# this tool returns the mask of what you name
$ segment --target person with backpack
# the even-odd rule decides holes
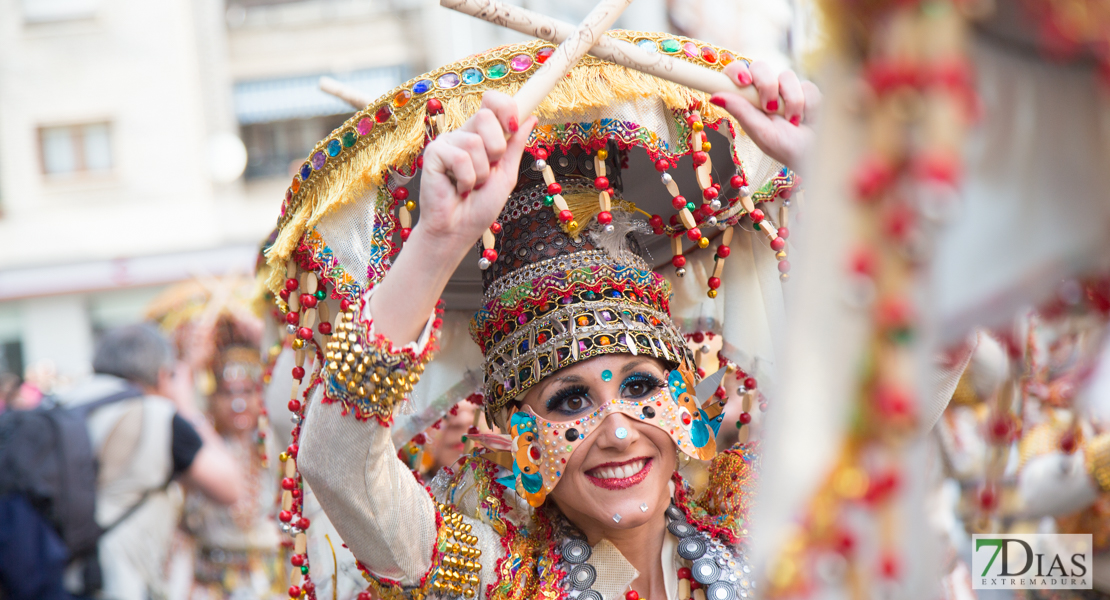
[[[165,562],[181,512],[182,492],[173,482],[178,479],[222,504],[234,504],[242,493],[240,473],[217,434],[194,406],[191,371],[177,360],[172,346],[153,325],[128,325],[106,332],[97,343],[93,364],[94,375],[51,400],[42,410],[6,414],[0,425],[0,598],[11,600],[30,598],[51,600],[94,596],[110,600],[145,600],[164,596]]]

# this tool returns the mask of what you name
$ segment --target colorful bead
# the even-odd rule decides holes
[[[502,230],[502,225],[498,222],[493,222],[489,227],[490,231],[495,234],[499,234]]]
[[[568,210],[561,210],[558,216],[560,221],[567,223],[573,220],[573,214]]]
[[[710,277],[708,280],[708,286],[712,289],[717,289],[720,287],[721,283],[720,279],[717,277]]]
[[[492,248],[488,248],[483,251],[482,257],[492,263],[497,261],[498,255],[496,250]]]
[[[594,186],[600,190],[606,190],[610,187],[608,178],[603,176],[598,176],[594,181]]]
[[[513,71],[520,72],[526,71],[533,65],[533,61],[532,57],[526,54],[520,54],[513,56],[510,60],[510,67]]]
[[[286,280],[284,288],[287,290],[292,291],[297,289],[299,285],[298,279],[294,278],[290,278]]]
[[[437,115],[443,112],[443,106],[441,101],[437,98],[432,97],[428,100],[426,104],[426,110],[429,115]]]
[[[756,208],[750,213],[750,217],[753,222],[758,224],[764,220],[765,216],[761,209]]]
[[[734,189],[739,189],[744,186],[745,182],[744,178],[738,174],[734,175],[730,178],[730,186]]]
[[[603,211],[598,214],[597,218],[598,222],[602,225],[607,225],[611,223],[613,219],[612,214],[607,211]]]
[[[770,247],[777,252],[785,248],[786,243],[784,239],[780,237],[775,237],[777,238],[770,242]]]
[[[406,187],[401,186],[403,187],[399,187],[392,192],[393,199],[399,202],[406,200],[409,196],[409,192]]]
[[[717,252],[717,256],[721,258],[727,258],[730,254],[731,251],[729,246],[723,245],[718,247]]]
[[[682,209],[687,207],[687,201],[683,196],[679,195],[680,196],[675,196],[672,200],[672,204],[673,208],[677,211],[681,211]]]
[[[777,232],[779,238],[786,239],[789,237],[789,230],[785,227],[780,227]]]
[[[790,271],[791,266],[788,260],[780,260],[778,263],[778,268],[779,272],[784,274]]]
[[[547,193],[551,195],[556,195],[561,193],[562,189],[561,185],[557,182],[553,182],[547,186]]]
[[[658,172],[663,172],[670,168],[670,163],[665,159],[661,158],[655,162],[655,167]]]
[[[695,166],[699,166],[703,165],[707,162],[709,157],[707,153],[703,151],[695,151],[692,155],[693,162]]]

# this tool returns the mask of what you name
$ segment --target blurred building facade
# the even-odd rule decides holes
[[[527,38],[445,9],[429,0],[0,0],[0,372],[57,373],[63,380],[87,373],[95,336],[101,329],[140,318],[145,305],[165,286],[185,279],[253,271],[259,244],[271,230],[292,171],[316,142],[349,117],[353,109],[317,89],[320,76],[332,77],[374,98],[421,71],[491,47]],[[735,10],[719,0],[638,0],[616,26],[641,30],[675,30],[725,45],[737,45],[736,31],[720,28],[714,13]],[[775,25],[774,33],[740,50],[768,55],[783,52],[784,31],[790,30],[790,0],[759,4]],[[524,6],[571,22],[578,22],[594,4],[593,0],[516,1]]]

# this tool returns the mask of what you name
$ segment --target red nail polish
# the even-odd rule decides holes
[[[519,126],[518,121],[516,116],[511,116],[508,123],[508,127],[510,131],[514,133],[518,130]]]
[[[710,102],[715,105],[721,107],[725,107],[726,103],[724,99],[715,96],[710,98]]]
[[[460,194],[461,199],[467,199],[470,194],[470,191],[466,191]]]
[[[747,71],[742,71],[738,73],[737,77],[739,84],[743,86],[750,85],[752,81],[750,73]]]
[[[766,107],[767,111],[778,111],[778,100],[771,100],[767,102]]]
[[[793,115],[789,120],[790,123],[795,126],[799,126],[801,122],[801,117],[798,115]]]

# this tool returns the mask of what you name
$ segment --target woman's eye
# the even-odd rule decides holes
[[[551,413],[559,413],[567,415],[576,414],[583,411],[591,406],[587,390],[571,388],[557,393],[546,403],[547,410]]]
[[[625,397],[634,398],[641,398],[651,393],[662,384],[654,377],[639,375],[634,375],[625,381],[622,385],[622,393]]]

